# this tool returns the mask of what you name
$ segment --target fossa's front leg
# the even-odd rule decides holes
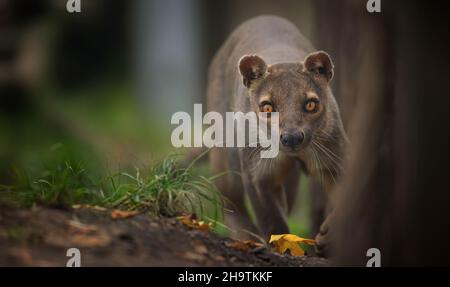
[[[285,201],[286,197],[284,193],[283,183],[282,179],[277,178],[277,166],[269,165],[264,161],[270,159],[262,159],[255,162],[248,161],[242,153],[241,161],[241,168],[244,188],[249,198],[256,218],[256,222],[260,233],[265,240],[269,240],[271,235],[289,233],[289,229],[287,223],[287,210]]]
[[[317,255],[324,257],[329,257],[332,251],[331,240],[333,236],[334,226],[334,209],[335,185],[331,180],[324,180],[324,189],[326,190],[331,210],[321,225],[318,233],[315,238],[316,242],[315,249]]]

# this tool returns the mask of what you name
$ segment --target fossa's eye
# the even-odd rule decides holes
[[[312,113],[313,113],[317,112],[319,103],[320,102],[316,99],[309,99],[305,101],[304,108],[305,112]]]
[[[270,113],[274,111],[274,109],[271,103],[265,102],[263,102],[260,106],[260,110],[261,112]]]

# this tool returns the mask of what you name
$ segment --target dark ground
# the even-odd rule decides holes
[[[66,210],[38,207],[30,210],[22,210],[6,208],[0,208],[0,266],[65,266],[68,259],[66,252],[68,248],[76,247],[81,251],[81,266],[263,266],[327,266],[328,262],[324,259],[315,257],[293,257],[289,255],[282,255],[260,248],[242,250],[228,246],[234,241],[226,238],[222,238],[211,232],[190,229],[174,218],[154,218],[144,215],[139,215],[122,219],[112,219],[110,211],[87,208]]]

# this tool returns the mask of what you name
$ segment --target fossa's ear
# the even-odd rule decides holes
[[[304,71],[313,74],[313,76],[326,80],[327,83],[331,81],[333,77],[334,71],[334,67],[333,63],[329,54],[323,51],[318,51],[309,54],[306,56],[303,63]]]
[[[238,65],[240,73],[243,79],[243,83],[245,87],[249,88],[252,82],[263,77],[267,70],[267,65],[263,59],[256,55],[245,55],[239,60]]]

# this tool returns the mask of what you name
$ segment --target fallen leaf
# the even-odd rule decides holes
[[[247,251],[251,248],[249,246],[242,241],[234,240],[235,241],[225,243],[226,247],[242,251]]]
[[[273,244],[277,253],[284,254],[288,249],[291,255],[296,256],[304,256],[305,254],[304,250],[301,248],[300,243],[304,243],[310,245],[314,245],[316,241],[311,239],[307,239],[291,234],[282,234],[280,235],[271,235],[269,243]]]
[[[136,211],[129,211],[117,210],[113,210],[111,213],[111,217],[114,219],[119,219],[132,217],[138,214],[140,212]]]
[[[205,223],[207,222],[197,220],[194,215],[190,214],[191,215],[185,215],[177,217],[178,221],[179,219],[181,223],[188,227],[192,229],[196,229],[206,231],[210,231],[211,229],[211,223]]]
[[[211,223],[207,223],[203,221],[198,221],[197,224],[197,229],[205,231],[210,231],[211,229]]]
[[[264,247],[264,244],[260,242],[257,242],[253,240],[244,240],[243,242],[251,248],[257,248]]]

